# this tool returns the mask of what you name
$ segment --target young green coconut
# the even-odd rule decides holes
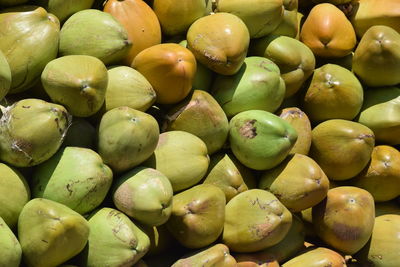
[[[9,90],[11,86],[11,70],[6,58],[0,49],[0,102],[4,97],[9,91]]]
[[[22,251],[21,246],[18,240],[15,235],[0,215],[0,266],[9,267],[16,267],[20,266],[22,255]]]

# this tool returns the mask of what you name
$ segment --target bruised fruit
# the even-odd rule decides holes
[[[5,267],[16,267],[20,266],[21,259],[22,253],[21,247],[19,242],[15,235],[0,215],[0,266]]]
[[[162,44],[155,45],[141,51],[135,58],[132,63],[132,67],[138,71],[149,81],[156,93],[157,98],[156,102],[162,104],[174,104],[184,99],[189,93],[191,89],[197,66],[195,58],[191,51],[180,45],[172,43],[164,43]],[[159,74],[163,72],[163,76]]]
[[[371,194],[367,191],[363,189],[351,186],[340,186],[329,190],[326,199],[312,208],[312,220],[315,232],[325,243],[337,250],[343,252],[347,255],[352,255],[361,249],[367,242],[371,236],[374,224],[375,216],[374,200]]]
[[[285,94],[285,84],[283,80],[280,76],[280,71],[278,66],[270,60],[263,57],[247,57],[244,62],[240,70],[234,75],[229,76],[223,75],[218,75],[215,79],[212,86],[212,93],[225,112],[228,117],[232,117],[240,112],[250,110],[264,110],[270,112],[275,112],[279,107],[283,101]]]
[[[310,48],[298,40],[285,36],[269,35],[263,38],[252,40],[251,45],[251,51],[254,55],[261,56],[271,60],[279,67],[282,79],[284,80],[286,89],[285,94],[285,98],[292,96],[300,89],[303,84],[312,74],[316,65],[314,55]]]
[[[110,168],[104,164],[102,159],[95,151],[86,148],[72,147],[67,147],[60,150],[50,159],[35,168],[31,182],[32,186],[32,193],[33,197],[49,199],[65,205],[77,212],[81,214],[85,214],[96,208],[104,199],[111,186],[113,175]]]
[[[206,174],[209,164],[209,158],[206,145],[201,139],[192,134],[182,131],[171,131],[160,134],[158,143],[154,153],[143,165],[149,167],[156,169],[165,175],[171,182],[174,192],[180,191],[188,188],[198,183]]]
[[[185,256],[184,258],[180,259],[174,263],[171,267],[183,267],[191,266],[214,267],[236,267],[236,260],[230,255],[229,248],[223,244],[217,244]]]
[[[201,0],[188,0],[184,1],[170,0],[153,0],[153,9],[158,18],[160,22],[163,34],[171,36],[175,36],[180,34],[184,34],[193,22],[207,14],[206,13],[206,7],[207,1]]]
[[[33,2],[45,8],[48,12],[53,14],[62,22],[64,21],[70,16],[77,12],[82,10],[91,8],[94,2],[94,0],[35,0],[31,2]]]
[[[314,6],[308,15],[301,29],[300,37],[301,41],[307,45],[312,50],[315,55],[323,57],[342,57],[348,55],[352,51],[356,44],[356,35],[352,25],[343,12],[338,8],[336,6],[329,3],[323,3]]]
[[[365,169],[355,178],[349,181],[351,184],[357,187],[362,188],[371,193],[376,202],[381,202],[388,201],[400,196],[400,153],[396,148],[385,145],[374,146],[371,156],[371,160]]]
[[[373,132],[367,127],[359,123],[351,121],[339,119],[332,119],[318,124],[312,131],[312,144],[310,150],[309,156],[317,162],[328,177],[333,180],[346,180],[355,176],[363,170],[367,165],[370,159],[373,148],[375,144],[375,140]]]
[[[188,47],[193,53],[197,60],[216,73],[224,75],[232,75],[238,72],[246,57],[247,52],[250,40],[249,32],[243,21],[238,17],[232,14],[222,12],[209,15],[196,20],[188,29],[187,36]]]
[[[168,229],[177,240],[184,246],[190,248],[202,248],[216,241],[222,232],[224,226],[225,212],[225,206],[226,202],[224,192],[219,188],[210,184],[199,184],[173,196],[172,214],[166,225]]]
[[[358,122],[370,128],[374,133],[377,142],[393,145],[400,144],[400,88],[394,87],[387,87],[383,88],[376,88],[365,91],[365,97],[364,104],[358,118]]]
[[[12,75],[11,74],[11,70],[6,58],[0,49],[0,102],[8,92],[11,86],[11,79]]]
[[[105,3],[104,8],[104,12],[110,13],[114,17],[122,24],[127,31],[128,37],[132,42],[132,45],[129,50],[128,54],[124,57],[123,62],[126,65],[130,66],[138,53],[147,48],[161,43],[161,30],[159,20],[154,12],[144,1],[138,0],[110,0]]]
[[[400,70],[400,33],[390,27],[382,25],[376,25],[369,28],[362,37],[355,51],[352,64],[353,70],[363,83],[368,86],[390,86],[400,83],[400,77],[398,74]]]
[[[37,165],[45,161],[55,154],[61,145],[70,124],[71,118],[68,112],[63,106],[36,99],[23,99],[4,109],[0,122],[0,159],[14,166],[21,167],[25,167]]]
[[[230,120],[230,131],[229,138],[232,152],[243,165],[250,168],[258,170],[264,170],[273,168],[283,161],[289,153],[297,140],[297,135],[296,131],[289,123],[277,116],[269,112],[260,110],[250,110],[239,113]]]
[[[303,101],[303,108],[306,113],[313,122],[331,119],[343,119],[350,120],[354,119],[361,109],[363,102],[363,88],[360,82],[352,72],[336,64],[326,64],[314,71],[311,82],[306,91]]]
[[[169,218],[171,214],[173,192],[171,184],[167,177],[157,170],[150,168],[138,167],[126,173],[117,179],[115,185],[115,189],[113,195],[113,200],[116,207],[123,212],[137,221],[147,225],[156,226],[164,224]]]
[[[282,241],[290,229],[292,222],[292,215],[282,203],[271,193],[267,191],[259,189],[252,189],[241,193],[236,196],[226,205],[225,214],[225,223],[222,237],[223,243],[229,247],[231,251],[240,252],[254,252],[268,248]]]
[[[311,128],[311,124],[307,114],[298,108],[293,107],[283,109],[279,115],[282,119],[288,122],[296,131],[298,136],[297,140],[292,148],[288,154],[295,154],[295,153],[307,155],[309,151],[311,144],[312,137],[311,133],[312,129]]]
[[[133,68],[125,66],[118,66],[108,70],[108,84],[105,95],[105,112],[117,107],[125,106],[145,112],[156,100],[156,93],[152,86],[142,74]]]
[[[266,171],[261,178],[260,183],[260,188],[268,190],[276,196],[287,208],[293,212],[298,212],[311,207],[317,204],[325,198],[329,188],[329,180],[323,171],[313,159],[305,155],[296,154],[288,160],[282,163],[283,166],[276,167],[279,169],[283,168],[281,172],[278,175],[274,169]]]
[[[293,258],[282,265],[282,267],[301,267],[305,266],[316,267],[324,267],[328,266],[333,267],[347,267],[346,262],[344,258],[338,253],[333,250],[327,248],[321,247],[316,247],[309,250]]]
[[[47,64],[41,76],[41,82],[46,92],[55,103],[59,103],[66,107],[71,114],[78,117],[88,117],[94,114],[100,109],[104,102],[108,81],[108,74],[105,65],[98,59],[92,56],[80,55],[72,55],[57,58]]]
[[[207,146],[208,154],[212,154],[221,149],[227,140],[229,129],[229,125],[227,117],[223,110],[214,98],[208,93],[202,90],[194,90],[192,95],[186,100],[174,107],[168,112],[167,119],[167,131],[176,130],[186,131],[195,135],[204,141]]]
[[[281,0],[255,0],[250,3],[245,0],[220,0],[216,2],[216,8],[215,12],[224,12],[236,15],[245,23],[249,31],[251,38],[259,38],[265,36],[275,30],[283,19],[284,12],[283,1]]]
[[[148,251],[150,244],[149,237],[124,214],[117,210],[110,208],[103,208],[92,214],[88,221],[90,232],[88,240],[88,245],[80,257],[80,266],[91,267],[126,266],[132,266],[142,258]]]
[[[203,183],[208,184],[212,184],[220,188],[225,193],[226,201],[228,202],[235,196],[240,193],[249,189],[246,183],[254,178],[250,170],[247,169],[234,159],[233,155],[223,154],[216,154],[211,157],[211,160],[209,168],[209,172],[206,177]]]
[[[20,6],[9,10],[5,9],[0,15],[0,48],[7,60],[10,68],[12,77],[10,93],[18,93],[26,90],[33,86],[35,81],[39,78],[41,73],[48,62],[56,58],[58,49],[60,26],[59,20],[53,15],[48,13],[44,8],[33,6]]]
[[[124,106],[110,110],[103,115],[100,122],[98,133],[98,152],[106,164],[110,166],[115,172],[122,172],[130,169],[140,164],[150,157],[156,148],[159,137],[159,129],[157,121],[150,114]]]
[[[375,218],[374,226],[371,238],[367,244],[357,255],[360,262],[366,264],[365,266],[388,267],[397,267],[399,262],[400,254],[400,215],[392,214],[387,214]]]
[[[61,29],[60,33],[59,56],[74,55],[87,55],[96,57],[102,61],[105,65],[116,64],[126,57],[132,44],[132,40],[130,40],[127,32],[123,25],[118,22],[111,14],[93,9],[85,9],[73,14],[64,24]],[[81,26],[85,24],[85,28]]]
[[[82,251],[87,243],[89,234],[89,226],[84,217],[64,205],[51,200],[36,198],[31,200],[26,204],[21,212],[18,223],[18,236],[22,249],[24,261],[29,267],[51,267],[60,265],[75,256]]]

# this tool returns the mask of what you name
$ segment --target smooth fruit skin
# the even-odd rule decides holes
[[[104,6],[104,12],[110,13],[112,15],[124,26],[127,31],[129,39],[132,41],[132,45],[127,55],[123,60],[123,64],[130,66],[138,53],[147,48],[161,43],[161,30],[159,21],[153,10],[142,0],[126,0],[122,1],[118,0],[109,0]]]
[[[61,22],[63,22],[72,15],[77,12],[82,10],[91,8],[94,2],[94,0],[35,0],[31,2],[33,2],[45,8],[50,13],[55,15],[60,21]]]
[[[362,37],[354,53],[352,65],[353,71],[359,78],[363,84],[373,87],[386,86],[391,86],[400,83],[400,77],[397,75],[400,70],[400,33],[390,27],[382,25],[376,25],[369,28]]]
[[[11,70],[6,58],[1,50],[0,51],[0,101],[6,96],[10,89],[11,85],[11,78],[12,80]]]
[[[319,237],[330,246],[348,255],[352,255],[361,249],[368,241],[371,236],[374,225],[375,215],[375,209],[374,200],[371,194],[366,190],[352,186],[340,186],[329,190],[326,199],[312,208],[312,222],[314,226],[314,230]]]
[[[249,32],[243,21],[237,16],[227,13],[222,12],[203,17],[195,21],[188,30],[186,35],[189,49],[193,52],[197,60],[216,73],[224,75],[232,75],[237,73],[245,60],[250,40]]]
[[[229,138],[232,152],[241,163],[247,167],[258,170],[263,170],[270,169],[276,166],[285,159],[295,143],[297,139],[297,132],[290,124],[279,117],[269,112],[260,110],[250,110],[239,113],[230,120],[230,129]]]
[[[20,266],[22,255],[22,250],[19,242],[15,235],[0,216],[0,267],[16,267]]]
[[[293,258],[282,265],[282,267],[300,267],[304,266],[315,267],[323,267],[327,266],[334,267],[347,267],[346,262],[344,258],[338,253],[333,250],[327,248],[321,247],[313,248],[310,250],[303,253],[298,256]]]
[[[10,93],[17,93],[25,91],[33,86],[35,81],[40,77],[40,75],[47,63],[57,57],[60,28],[59,20],[53,15],[49,13],[42,7],[28,6],[23,6],[3,10],[0,16],[0,48],[7,60],[10,68],[12,77]]]
[[[356,35],[352,25],[341,10],[335,6],[329,3],[322,3],[324,4],[319,4],[313,7],[306,19],[302,27],[300,35],[301,41],[307,45],[313,51],[315,55],[323,57],[342,57],[347,55],[352,51],[356,44]]]
[[[85,218],[76,212],[64,205],[54,201],[41,198],[36,198],[31,200],[26,204],[21,212],[18,223],[18,236],[22,249],[24,261],[29,267],[51,267],[60,265],[75,256],[82,251],[87,243],[89,234],[89,225]]]
[[[81,55],[70,55],[57,58],[49,62],[46,66],[41,75],[41,82],[46,92],[55,103],[59,103],[66,107],[72,115],[79,117],[88,117],[96,113],[100,109],[104,102],[108,81],[108,73],[106,67],[101,60],[93,56]]]
[[[191,51],[184,47],[173,43],[162,43],[164,44],[155,45],[143,50],[137,55],[132,63],[132,67],[138,71],[149,81],[156,93],[157,97],[156,102],[162,104],[174,104],[184,99],[190,92],[197,67],[196,60]],[[164,75],[160,75],[160,73],[164,73]]]

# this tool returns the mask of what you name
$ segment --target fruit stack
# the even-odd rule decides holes
[[[189,267],[249,267],[400,266],[400,0],[98,0],[0,0],[0,267],[7,267],[128,267]]]

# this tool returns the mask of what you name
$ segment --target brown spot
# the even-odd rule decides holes
[[[334,223],[333,226],[333,231],[335,235],[339,238],[343,240],[357,240],[359,239],[361,235],[361,231],[359,227],[355,227],[351,226],[341,223]]]
[[[253,125],[257,122],[254,118],[253,120],[247,121],[239,130],[239,131],[242,136],[246,138],[251,139],[255,138],[257,136],[256,127]]]

